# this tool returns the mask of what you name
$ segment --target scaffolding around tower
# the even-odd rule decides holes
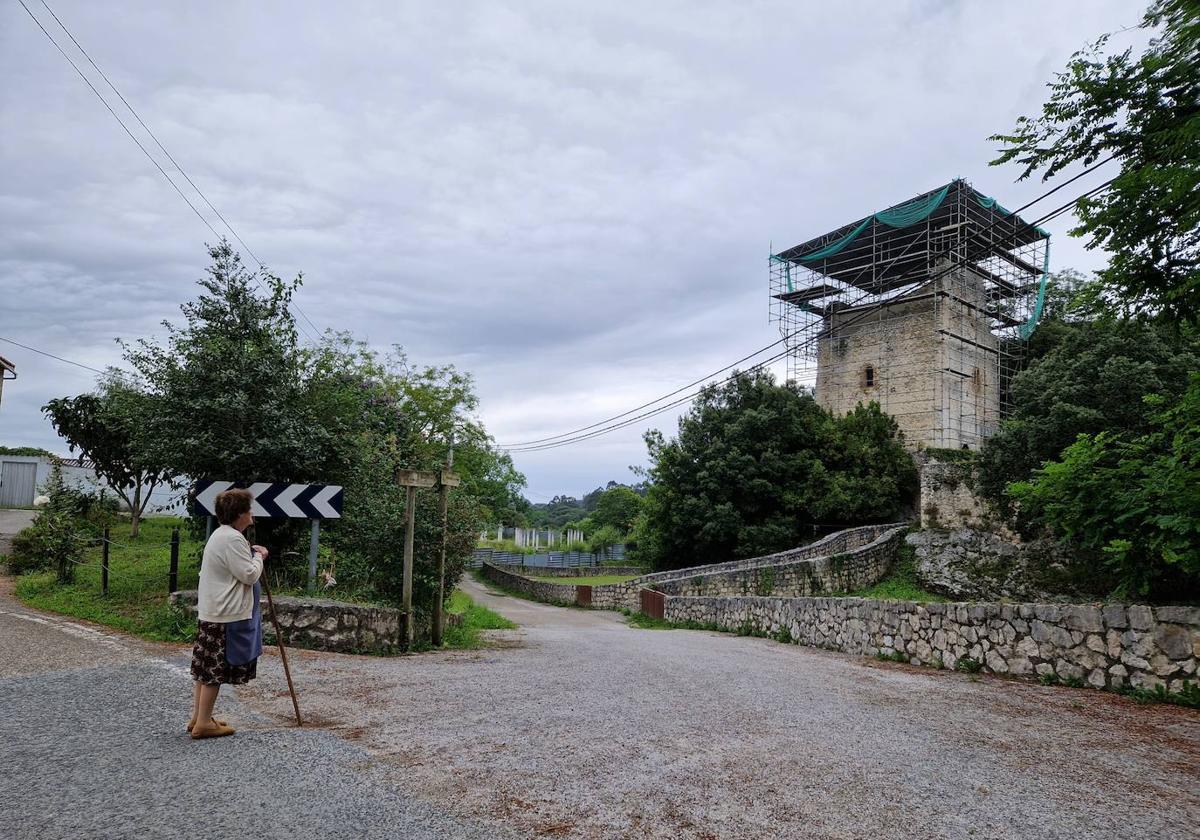
[[[771,319],[778,323],[788,351],[788,377],[815,386],[818,402],[838,415],[850,412],[860,403],[875,401],[897,420],[909,448],[977,448],[1008,411],[1008,385],[1017,370],[1025,342],[1041,317],[1049,262],[1049,233],[1027,222],[960,179],[770,256]]]

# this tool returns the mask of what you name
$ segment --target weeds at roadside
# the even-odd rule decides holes
[[[1200,710],[1200,683],[1189,681],[1184,681],[1179,692],[1168,692],[1165,686],[1160,684],[1151,689],[1129,686],[1116,687],[1112,690],[1141,704],[1162,703]]]
[[[955,666],[955,670],[965,673],[972,674],[976,674],[982,671],[983,665],[981,661],[966,657],[957,660]]]

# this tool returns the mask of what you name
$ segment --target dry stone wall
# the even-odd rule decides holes
[[[780,637],[785,633],[800,644],[866,655],[900,653],[914,664],[951,668],[969,659],[991,673],[1025,676],[1052,676],[1061,680],[1080,681],[1097,688],[1132,686],[1180,691],[1184,681],[1196,681],[1200,658],[1200,608],[1112,604],[1094,605],[966,603],[915,603],[852,598],[666,597],[665,619],[736,632],[751,632]]]
[[[895,526],[883,531],[859,529],[858,540],[840,540],[836,545],[826,546],[823,554],[802,559],[790,559],[788,554],[771,556],[780,560],[770,565],[755,564],[748,567],[706,572],[701,569],[690,570],[690,576],[651,582],[652,588],[670,595],[703,596],[770,595],[792,597],[851,591],[873,585],[889,572],[907,527]],[[853,548],[835,553],[841,547],[867,538],[872,533],[879,533],[872,540]]]
[[[284,596],[274,596],[275,610],[286,644],[316,650],[349,653],[389,654],[397,652],[402,612],[396,609],[360,605],[320,598]],[[195,615],[197,598],[195,590],[171,593],[170,602]],[[264,643],[275,644],[274,633],[268,615],[265,598],[262,607],[263,611]]]
[[[532,599],[556,605],[568,606],[576,604],[576,586],[572,584],[561,584],[535,580],[510,570],[517,567],[502,567],[485,562],[480,569],[483,578],[504,588],[518,592]]]
[[[585,578],[595,576],[624,575],[641,575],[646,571],[643,567],[635,566],[598,566],[576,567],[553,567],[527,566],[519,564],[500,564],[492,563],[509,571],[532,577],[548,577]]]

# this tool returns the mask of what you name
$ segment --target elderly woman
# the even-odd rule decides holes
[[[261,546],[249,544],[243,533],[253,522],[251,511],[252,496],[246,489],[232,489],[219,494],[215,500],[216,517],[220,525],[209,538],[203,553],[198,592],[198,627],[191,664],[191,673],[194,681],[193,710],[188,729],[193,739],[232,735],[236,731],[223,721],[214,719],[212,712],[222,684],[244,684],[256,676],[257,659],[262,653],[262,637],[259,581],[268,552]]]

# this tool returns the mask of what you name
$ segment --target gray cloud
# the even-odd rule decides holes
[[[531,439],[587,424],[661,394],[777,338],[767,320],[766,255],[960,175],[1015,207],[1042,190],[1038,183],[1012,184],[1016,171],[987,168],[995,149],[985,138],[1039,107],[1048,75],[1089,38],[1135,22],[1127,2],[594,4],[538,3],[156,4],[112,6],[58,0],[53,7],[260,258],[281,274],[307,276],[297,302],[318,325],[351,330],[381,347],[401,343],[418,363],[457,363],[477,376],[485,422],[501,442]],[[0,7],[0,173],[0,333],[99,368],[120,359],[113,338],[158,334],[204,270],[206,230],[15,3]],[[577,447],[516,456],[535,493],[583,492],[645,460],[639,426]],[[86,372],[6,346],[22,377],[4,389],[0,442],[59,447],[37,409],[48,398],[89,388]],[[1055,226],[1054,265],[1094,268],[1102,258],[1067,240],[1062,219]],[[672,429],[675,411],[654,422]]]

